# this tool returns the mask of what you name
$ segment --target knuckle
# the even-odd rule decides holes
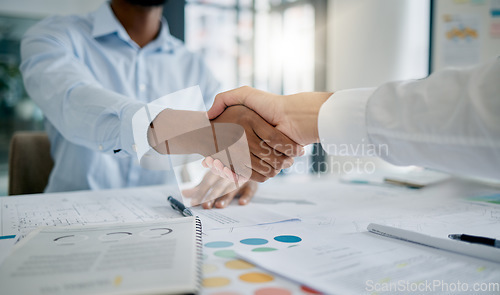
[[[268,178],[269,177],[266,177],[258,173],[253,173],[252,177],[252,181],[253,180],[257,182],[261,183],[265,182]]]
[[[274,132],[271,132],[268,137],[267,140],[268,138],[268,142],[275,144],[278,138],[277,131],[276,133],[273,129]]]
[[[279,169],[274,169],[276,170],[272,170],[271,173],[271,177],[276,177],[274,176],[278,175],[281,170],[282,169],[277,170]]]

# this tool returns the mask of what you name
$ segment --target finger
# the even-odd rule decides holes
[[[202,203],[202,208],[207,209],[211,209],[213,206],[213,201],[211,200],[212,201],[208,201],[204,203]]]
[[[250,179],[241,175],[238,175],[238,182],[239,186],[243,185],[244,184],[249,181],[250,181]]]
[[[205,164],[206,162],[207,168],[212,168],[213,166],[214,159],[211,157],[209,156],[205,158],[204,160]]]
[[[220,178],[217,176],[207,171],[203,177],[203,179],[195,186],[191,188],[185,189],[183,191],[183,196],[191,198],[191,205],[197,205],[204,202],[203,198],[211,188]]]
[[[235,89],[220,93],[216,95],[214,102],[212,106],[207,113],[209,120],[213,119],[219,116],[225,109],[227,107],[232,105],[243,104],[244,100],[243,95],[245,91],[243,87]]]
[[[193,192],[192,193],[192,197],[191,204],[196,205],[200,203],[204,202],[204,196],[208,193],[210,189],[213,184],[213,182],[207,182],[203,181],[195,187]]]
[[[237,190],[233,190],[235,191],[230,192],[219,198],[215,201],[215,207],[218,208],[224,208],[228,206],[237,194]]]
[[[212,173],[219,177],[223,178],[227,178],[226,174],[223,172],[225,167],[223,163],[220,160],[216,159],[212,161],[213,162],[211,170]]]
[[[248,182],[239,192],[240,196],[239,199],[239,203],[240,205],[244,205],[248,204],[255,194],[257,190],[258,185],[254,182]]]
[[[252,180],[258,182],[264,182],[268,179],[277,175],[281,170],[276,170],[266,163],[265,165],[261,163],[260,159],[251,154],[251,162],[250,166],[246,166],[251,172],[250,179],[238,173],[238,178],[242,180],[237,183],[243,183],[249,180]],[[216,169],[215,167],[222,167],[222,170],[230,167],[225,167],[220,160],[216,159],[214,161],[214,166],[211,171],[216,174],[225,179],[233,181],[233,179],[229,178],[225,173],[221,173],[221,171]]]
[[[254,135],[255,141],[253,139],[250,139],[250,149],[255,156],[266,163],[271,166],[276,170],[286,169],[292,166],[294,162],[294,159],[285,155],[269,146],[256,135]],[[257,140],[258,144],[255,143]]]
[[[221,173],[217,170],[215,169],[217,168],[213,167],[211,168],[210,169],[211,173],[217,176],[222,177]]]
[[[236,190],[237,189],[235,184],[225,179],[220,178],[218,182],[214,185],[213,184],[212,188],[207,194],[204,199],[204,201],[213,201],[215,206],[215,200],[228,193]]]
[[[228,180],[238,184],[238,186],[241,186],[250,180],[246,177],[242,175],[236,174],[235,172],[231,171],[231,169],[225,166],[223,171],[225,176],[224,178]]]
[[[253,170],[251,175],[250,180],[255,181],[260,183],[264,182],[270,178],[268,177],[267,177]]]
[[[244,167],[248,171],[243,171],[243,169],[237,169],[240,171],[233,171],[230,167],[224,166],[224,165],[220,160],[216,159],[215,159],[213,163],[214,167],[211,171],[215,174],[223,178],[231,181],[235,183],[244,183],[248,181],[248,177],[251,176],[252,171],[251,168],[246,165]],[[222,171],[216,170],[216,166],[219,170],[222,166]],[[244,175],[240,174],[236,172],[244,173]]]
[[[219,175],[223,177],[224,176],[223,171],[224,167],[225,167],[223,163],[220,160],[216,159],[218,160],[214,160],[214,167],[219,174]]]
[[[231,171],[232,170],[227,167],[224,167],[223,170],[223,174],[227,177],[225,178],[234,182],[234,183],[238,183],[238,180],[239,178],[237,174]]]
[[[279,123],[277,118],[283,116],[282,107],[283,100],[279,99],[281,96],[258,90],[248,86],[241,86],[243,87],[221,93],[216,96],[213,106],[210,109],[207,114],[209,119],[213,119],[220,115],[224,111],[226,107],[233,105],[243,105],[253,110],[257,113],[269,123],[276,126]]]
[[[270,165],[264,161],[252,154],[251,155],[251,167],[248,168],[250,168],[254,171],[268,178],[271,178],[277,175],[281,170],[275,169]],[[252,175],[253,177],[253,172]]]
[[[293,157],[302,156],[305,152],[304,147],[296,143],[287,136],[281,132],[271,125],[259,124],[255,124],[254,129],[256,135],[270,147],[279,152],[289,157]]]

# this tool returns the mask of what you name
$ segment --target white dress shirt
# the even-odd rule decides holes
[[[425,79],[387,83],[375,89],[356,89],[340,91],[333,94],[321,108],[318,121],[320,138],[323,147],[328,153],[333,154],[349,151],[351,156],[371,156],[376,154],[394,165],[415,165],[457,174],[500,180],[500,58],[488,63],[472,67],[459,69],[452,68],[436,72]]]
[[[198,85],[203,97],[206,108],[210,107],[214,97],[219,89],[219,85],[199,56],[187,51],[182,42],[170,35],[167,23],[163,19],[160,31],[155,40],[141,48],[131,39],[106,2],[96,11],[83,16],[56,16],[45,19],[29,30],[22,40],[21,49],[22,62],[21,69],[28,94],[41,109],[46,119],[46,127],[51,143],[51,152],[55,163],[45,192],[96,189],[120,188],[164,183],[169,176],[167,171],[153,171],[141,168],[137,159],[131,122],[134,114],[148,103],[162,96],[179,90]],[[164,106],[166,108],[189,109],[196,103],[188,97],[184,97]]]

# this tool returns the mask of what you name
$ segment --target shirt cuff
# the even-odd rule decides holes
[[[133,129],[132,120],[133,117],[137,112],[146,105],[142,103],[135,103],[128,106],[122,111],[121,119],[120,142],[121,147],[130,155],[135,155],[136,152]]]
[[[349,156],[373,156],[370,148],[366,125],[366,108],[368,100],[375,88],[364,88],[360,89],[352,89],[339,91],[333,94],[322,106],[319,113],[318,122],[318,128],[320,141],[324,150],[330,155]]]

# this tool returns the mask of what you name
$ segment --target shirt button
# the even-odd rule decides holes
[[[145,91],[146,89],[146,85],[144,84],[140,84],[139,87],[140,92],[141,91]]]
[[[98,148],[101,152],[103,150],[103,146],[101,145],[99,145]]]

